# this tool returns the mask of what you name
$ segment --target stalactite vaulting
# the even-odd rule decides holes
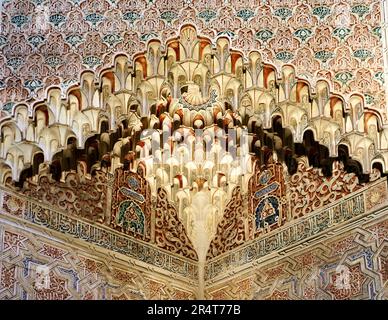
[[[63,290],[55,293],[57,298],[79,297],[128,299],[153,298],[296,298],[365,297],[368,291],[363,286],[374,286],[375,297],[383,297],[387,289],[382,280],[386,264],[383,242],[385,226],[383,211],[387,204],[388,145],[385,110],[370,106],[361,90],[369,86],[370,71],[362,62],[357,70],[361,77],[336,73],[337,82],[356,81],[360,90],[341,89],[325,76],[316,81],[302,74],[304,59],[313,53],[300,45],[306,42],[316,51],[315,58],[339,66],[361,55],[373,55],[358,48],[360,41],[377,43],[377,38],[356,37],[344,27],[337,27],[336,38],[323,23],[314,38],[306,25],[325,18],[325,6],[314,7],[313,20],[304,15],[309,6],[301,3],[297,17],[283,7],[250,15],[251,9],[238,10],[238,20],[225,5],[218,12],[225,26],[240,24],[238,31],[214,35],[205,25],[214,18],[209,8],[180,23],[178,35],[168,31],[175,18],[172,11],[165,11],[162,19],[153,19],[155,12],[148,10],[139,26],[147,45],[136,51],[128,47],[135,37],[122,41],[109,32],[102,44],[97,33],[90,31],[84,44],[75,34],[66,38],[87,53],[84,64],[97,63],[98,52],[120,42],[120,48],[103,67],[84,70],[70,84],[55,80],[34,98],[13,104],[0,118],[0,218],[23,223],[34,231],[29,235],[0,227],[1,234],[15,253],[35,245],[44,234],[71,244],[55,248],[44,241],[40,249],[31,249],[37,259],[23,260],[24,265],[35,264],[33,273],[57,259],[60,267],[47,276]],[[278,25],[276,38],[269,29],[257,31],[255,41],[267,42],[283,65],[267,60],[272,53],[250,44],[250,51],[233,39],[250,39],[247,20]],[[345,295],[335,284],[333,261],[363,283]],[[94,26],[105,11],[106,2],[97,2],[91,7],[83,0],[79,6]],[[50,63],[55,65],[54,50],[63,51],[69,59],[65,74],[72,65],[70,45],[57,46],[55,41],[44,44]],[[268,284],[274,279],[286,278],[287,273],[299,281],[299,291],[290,291],[282,284]],[[58,14],[49,21],[82,29],[77,20]],[[113,10],[109,20],[100,18],[106,30],[122,28]],[[40,299],[50,295],[37,288],[22,291],[26,297]],[[93,278],[79,291],[75,269],[83,270],[84,276]],[[0,271],[0,298],[4,286],[4,271],[12,279],[13,268],[5,264]],[[356,50],[350,59],[341,43],[347,37]],[[305,280],[314,267],[325,277],[319,285],[317,279]],[[95,294],[94,283],[120,283]],[[299,30],[291,34],[284,24],[289,15]],[[129,6],[124,20],[140,19]],[[165,29],[162,40],[151,31]],[[363,9],[352,6],[352,15],[358,15]],[[358,233],[363,233],[362,243],[356,239]],[[74,259],[62,258],[71,251]],[[372,277],[365,269],[377,271]],[[73,280],[73,290],[65,288]],[[183,4],[178,10],[191,10]],[[58,8],[70,4],[60,1]],[[198,25],[195,18],[207,21]],[[330,54],[337,46],[336,57]],[[31,276],[26,266],[25,277]]]

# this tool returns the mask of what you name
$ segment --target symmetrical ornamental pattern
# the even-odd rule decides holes
[[[232,299],[303,300],[327,300],[358,299],[375,300],[386,299],[388,295],[387,280],[387,263],[388,251],[387,245],[388,221],[385,217],[377,221],[367,222],[345,233],[326,238],[318,244],[284,256],[277,256],[276,260],[261,266],[251,268],[249,274],[244,275],[208,286],[206,297],[210,299]]]
[[[140,0],[135,2],[99,0],[77,1],[45,1],[13,0],[3,2],[0,21],[0,44],[3,54],[0,58],[0,103],[5,111],[9,111],[15,102],[31,98],[44,98],[45,89],[51,85],[61,85],[64,91],[78,80],[79,74],[86,69],[102,70],[110,64],[115,54],[125,52],[131,55],[144,50],[148,40],[157,37],[163,42],[175,35],[180,26],[189,23],[196,25],[200,32],[210,37],[225,36],[231,38],[233,47],[247,53],[251,50],[259,50],[265,61],[276,65],[291,64],[295,66],[299,75],[313,82],[323,78],[330,82],[332,89],[342,93],[360,92],[364,94],[368,106],[382,112],[386,121],[384,94],[381,18],[380,0],[357,1],[296,1],[271,0],[229,1],[218,0],[208,1],[190,1]]]
[[[353,173],[346,173],[343,169],[343,164],[339,162],[333,162],[333,169],[331,177],[325,177],[320,171],[315,168],[309,167],[306,160],[301,159],[298,163],[298,169],[296,173],[290,177],[289,188],[289,207],[294,218],[304,216],[322,207],[353,193],[361,188],[357,176]]]
[[[68,172],[63,182],[55,181],[48,172],[40,174],[37,182],[29,181],[23,194],[32,199],[44,202],[46,204],[65,212],[70,216],[78,216],[90,219],[91,221],[103,222],[105,219],[107,199],[107,178],[104,172],[98,171],[90,178],[83,177],[74,172]]]
[[[89,223],[54,210],[40,203],[33,200],[28,200],[2,190],[0,201],[2,214],[10,215],[12,217],[17,217],[29,222],[36,226],[59,232],[69,236],[111,251],[123,254],[134,259],[179,275],[188,279],[196,280],[198,276],[198,266],[191,260],[186,259],[179,256],[181,252],[177,250],[178,255],[163,251],[154,246],[138,241],[134,238],[97,224],[93,223]],[[188,256],[193,259],[193,255],[190,251]],[[16,211],[15,206],[20,206]],[[181,248],[184,253],[186,248]]]
[[[136,173],[128,171],[124,171],[121,169],[117,169],[114,184],[112,198],[111,225],[112,227],[125,233],[130,234],[137,238],[149,241],[151,240],[151,213],[152,209],[150,188],[147,181],[140,175]]]
[[[286,200],[285,196],[286,192],[286,188],[284,176],[284,166],[280,163],[269,163],[268,165],[264,165],[260,168],[258,164],[256,164],[255,174],[249,179],[249,211],[251,220],[254,216],[254,233],[256,236],[266,230],[266,232],[284,224],[287,219],[287,211],[292,210],[293,206],[287,207],[286,204]]]
[[[369,212],[373,208],[378,209],[382,203],[387,203],[387,186],[385,181],[379,181],[372,187],[367,187],[355,192],[344,200],[337,203],[322,210],[317,210],[311,214],[294,222],[280,228],[275,232],[271,232],[230,252],[215,258],[209,259],[206,268],[206,272],[207,280],[212,280],[218,277],[223,277],[235,268],[243,267],[248,265],[254,263],[261,258],[272,253],[301,243],[308,240],[312,237],[325,231],[334,230],[353,218],[360,217]],[[366,209],[366,204],[376,191],[375,187],[383,191],[381,199],[374,196],[373,202],[373,206]]]
[[[284,283],[275,290],[252,278],[241,279],[223,291],[217,287],[228,275],[256,265],[265,259],[361,221],[387,205],[387,184],[379,174],[388,170],[388,130],[384,99],[379,2],[370,0],[363,3],[335,1],[234,1],[233,9],[228,0],[173,2],[161,0],[133,2],[123,1],[4,1],[5,10],[0,15],[0,75],[0,101],[2,108],[0,122],[0,183],[7,186],[0,191],[0,218],[49,232],[53,238],[75,240],[78,247],[89,246],[95,251],[122,258],[141,268],[195,284],[202,273],[207,281],[209,297],[233,297],[228,288],[250,297],[262,295],[254,287],[265,288],[265,298],[299,297],[301,292],[285,290]],[[166,297],[194,297],[192,290],[186,291],[109,265],[104,259],[90,259],[78,252],[70,260],[69,249],[45,240],[39,246],[35,236],[13,230],[0,226],[0,297],[13,298],[59,299],[107,297],[111,299]],[[386,259],[363,243],[363,251],[356,251],[347,264],[350,280],[356,284],[347,294],[337,290],[339,276],[330,272],[323,276],[319,294],[317,286],[306,289],[305,297],[359,298],[369,291],[371,297],[381,297],[382,282],[367,280],[364,265],[353,262],[365,254],[366,267],[386,278]],[[40,283],[34,288],[27,285],[41,270],[43,255],[58,263],[46,275],[50,284]],[[96,281],[81,286],[81,270],[89,269]],[[129,284],[124,288],[113,285],[112,277]],[[271,274],[282,273],[281,266],[275,266]],[[331,261],[331,255],[324,254],[322,261]],[[372,265],[368,259],[373,253],[377,256]],[[299,281],[291,277],[286,287]],[[334,267],[319,264],[321,271]],[[25,250],[32,250],[33,255],[25,256]]]
[[[245,243],[247,239],[245,227],[244,209],[244,205],[241,193],[240,187],[236,187],[233,191],[232,196],[226,207],[222,220],[218,225],[216,234],[213,240],[211,241],[207,256],[207,259],[214,257],[233,249]]]
[[[0,232],[0,300],[8,299],[31,300],[62,300],[66,299],[87,300],[111,300],[196,299],[196,292],[186,283],[159,275],[156,278],[155,273],[144,270],[140,271],[133,267],[128,271],[128,262],[110,258],[108,254],[103,255],[89,248],[85,250],[73,243],[64,245],[64,243],[41,231],[37,234],[31,228],[27,231],[10,226],[2,220]]]
[[[262,235],[293,221],[298,218],[307,217],[313,219],[311,214],[315,215],[316,211],[336,202],[349,195],[354,195],[363,187],[354,173],[347,173],[344,169],[342,164],[338,162],[333,162],[333,171],[331,177],[325,177],[320,169],[309,167],[307,158],[302,157],[298,159],[298,170],[292,175],[287,174],[285,166],[271,159],[269,164],[260,166],[260,161],[256,160],[254,173],[249,180],[249,189],[245,204],[238,192],[234,192],[230,201],[226,206],[223,217],[217,228],[217,232],[211,242],[207,259],[211,259],[230,250],[238,247],[253,239],[258,238]],[[373,187],[371,183],[365,184],[364,189],[370,187],[369,193],[373,194],[373,205],[367,205],[367,211],[378,203],[384,202],[385,187],[383,184]],[[345,210],[342,204],[338,204],[338,210]],[[355,212],[361,213],[366,210],[358,208]],[[355,208],[361,205],[356,201]],[[372,200],[365,198],[367,204]]]
[[[190,240],[187,235],[185,228],[178,216],[178,212],[171,203],[169,203],[168,197],[166,192],[163,188],[159,188],[157,196],[155,224],[155,241],[158,247],[160,247],[172,253],[180,254],[193,260],[198,260],[197,254]]]

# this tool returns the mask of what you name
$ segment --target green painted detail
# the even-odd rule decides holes
[[[265,42],[272,38],[273,36],[273,32],[269,31],[271,30],[265,29],[263,30],[261,30],[256,33],[256,38]]]
[[[365,5],[356,5],[351,8],[351,12],[358,15],[359,17],[363,17],[365,14],[369,12],[369,7]]]
[[[373,104],[375,99],[374,98],[374,97],[368,94],[364,94],[366,103],[369,104]]]
[[[378,37],[380,39],[382,38],[381,27],[376,27],[372,29],[372,33]]]
[[[320,7],[315,7],[312,12],[314,13],[312,14],[318,16],[321,20],[325,19],[325,17],[329,15],[331,11],[329,7],[323,6],[318,6]]]
[[[372,53],[368,50],[364,49],[360,49],[353,52],[354,56],[355,57],[361,59],[363,61],[372,56]]]
[[[89,67],[93,68],[98,65],[101,64],[101,59],[95,56],[88,56],[83,58],[83,63]]]
[[[46,63],[50,66],[54,68],[61,64],[63,62],[61,58],[57,56],[48,56],[50,57],[46,58]]]
[[[247,21],[255,15],[253,11],[249,9],[242,9],[237,12],[237,17],[238,17],[244,20],[245,21]]]
[[[350,72],[346,71],[344,72],[339,72],[335,74],[335,79],[342,83],[343,85],[347,83],[347,82],[353,78],[353,76]]]
[[[172,24],[170,23],[179,16],[178,15],[175,11],[166,11],[162,13],[161,12],[160,18],[161,16],[161,19],[165,20],[168,24]]]
[[[132,24],[137,20],[140,18],[140,14],[135,11],[129,11],[124,14],[123,15],[123,19],[130,22]]]
[[[334,56],[334,54],[333,53],[328,51],[323,50],[315,53],[315,58],[319,60],[320,60],[325,63],[328,60]]]
[[[343,40],[350,35],[351,31],[349,28],[337,28],[333,31],[333,35],[337,37],[341,40]]]
[[[276,9],[274,13],[276,17],[277,16],[279,17],[283,20],[285,20],[292,15],[292,10],[288,8],[278,8],[280,9]]]
[[[203,10],[205,11],[201,11],[198,15],[198,17],[206,21],[207,22],[208,22],[214,19],[216,16],[217,15],[215,11],[211,10]]]
[[[291,52],[285,51],[283,51],[276,54],[276,59],[281,60],[283,62],[287,62],[291,60],[294,56]]]
[[[300,29],[295,32],[294,35],[300,39],[300,40],[304,42],[307,39],[312,35],[312,31],[310,29],[302,28],[304,29]]]
[[[385,80],[384,82],[384,76],[383,72],[380,71],[374,74],[374,78],[382,84],[384,84]]]

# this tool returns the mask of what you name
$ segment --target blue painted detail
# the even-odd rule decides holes
[[[123,187],[121,187],[120,190],[121,193],[125,196],[141,203],[142,203],[146,200],[145,199],[143,195],[136,192],[130,189]]]
[[[287,51],[281,51],[276,54],[276,59],[280,60],[284,62],[287,62],[291,60],[294,56],[291,52]]]
[[[26,277],[29,275],[30,267],[30,263],[34,263],[38,265],[45,265],[45,264],[41,262],[30,257],[27,257],[22,261],[23,265],[23,276]]]
[[[141,41],[145,41],[145,42],[152,38],[156,38],[159,36],[155,33],[147,33],[149,34],[144,34],[140,37]]]
[[[178,15],[176,12],[172,11],[166,11],[162,13],[161,13],[160,17],[162,18],[160,19],[166,20],[168,24],[172,24],[170,23],[179,16]]]
[[[322,6],[318,6],[313,9],[313,14],[317,16],[322,20],[327,16],[329,15],[331,11],[329,7]]]
[[[366,267],[372,270],[373,270],[373,260],[372,258],[373,254],[370,248],[369,248],[362,250],[350,256],[351,261],[355,260],[360,257],[364,257],[366,265]]]
[[[22,15],[16,15],[18,16],[14,16],[11,18],[11,22],[19,27],[20,27],[24,24],[28,22],[29,20],[28,16]]]
[[[218,32],[217,36],[221,36],[225,35],[229,37],[233,40],[235,37],[235,33],[229,30],[224,30],[226,31]]]
[[[277,16],[279,17],[283,20],[285,20],[289,17],[292,16],[292,10],[288,8],[284,7],[282,8],[276,9],[274,13],[276,17]]]
[[[360,50],[353,51],[355,52],[353,53],[355,57],[361,59],[363,61],[372,56],[372,52],[368,50],[364,49],[360,49]]]
[[[11,58],[7,60],[7,65],[11,66],[12,68],[16,69],[22,65],[24,61],[21,57],[13,57],[15,58]]]
[[[78,286],[80,279],[75,271],[70,269],[71,270],[65,269],[60,267],[59,270],[64,273],[67,274],[68,274],[72,277],[73,281],[73,289],[77,291],[78,291]]]
[[[256,227],[257,229],[262,228],[266,226],[269,226],[277,222],[279,218],[279,202],[277,197],[273,196],[268,196],[270,197],[265,198],[261,201],[259,203],[255,210],[256,222]]]
[[[371,300],[377,300],[377,293],[375,289],[375,285],[374,281],[371,281],[368,285],[369,296],[371,297]]]
[[[60,57],[56,56],[51,56],[46,59],[46,63],[50,66],[54,68],[61,64],[62,63],[62,59]]]
[[[107,43],[111,46],[113,46],[122,40],[122,39],[119,35],[115,34],[108,34],[103,37],[103,41]]]
[[[256,34],[256,38],[265,42],[272,38],[273,36],[273,32],[267,29],[265,29],[258,31]]]
[[[294,35],[303,41],[304,41],[312,35],[312,31],[309,29],[304,28],[300,29],[295,32],[294,31]]]
[[[321,60],[322,62],[326,62],[326,61],[334,56],[335,55],[331,52],[329,52],[327,51],[323,50],[315,53],[315,58]]]
[[[272,183],[266,187],[256,192],[254,196],[256,197],[254,198],[260,198],[265,195],[274,191],[278,189],[279,185],[279,183],[278,182],[274,182]]]
[[[88,56],[83,58],[83,63],[89,67],[93,67],[92,68],[100,64],[101,64],[101,59],[95,56]]]
[[[259,183],[263,185],[267,184],[272,177],[273,176],[271,171],[269,170],[265,170],[260,174],[259,179]]]
[[[133,177],[129,177],[128,182],[129,187],[134,190],[138,190],[139,186],[139,183],[137,179]]]
[[[7,38],[4,36],[0,36],[0,47],[6,44],[7,42]]]
[[[243,9],[237,12],[237,17],[241,18],[245,21],[247,21],[255,15],[254,11],[247,9]]]

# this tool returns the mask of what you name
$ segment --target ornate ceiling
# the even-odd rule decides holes
[[[44,99],[45,89],[53,85],[60,86],[63,96],[70,85],[77,82],[81,71],[90,69],[98,72],[112,63],[115,55],[121,52],[130,56],[145,49],[148,40],[158,38],[162,43],[176,35],[181,25],[188,23],[195,25],[200,33],[214,39],[219,36],[228,36],[231,40],[231,46],[247,54],[251,50],[259,50],[264,61],[279,67],[285,64],[295,65],[298,76],[305,78],[314,85],[318,79],[326,79],[330,85],[330,89],[346,96],[356,92],[364,94],[366,107],[378,110],[386,123],[383,68],[381,16],[380,1],[288,0],[224,1],[220,0],[204,1],[144,1],[80,1],[76,0],[40,1],[7,1],[2,1],[0,33],[0,104],[8,113],[18,101]]]
[[[0,206],[5,220],[9,219],[52,234],[54,239],[73,239],[77,251],[87,245],[95,251],[104,250],[106,256],[129,259],[133,268],[181,281],[198,289],[193,296],[217,296],[220,283],[229,275],[254,267],[264,259],[285,252],[344,231],[349,226],[362,225],[374,217],[380,219],[387,200],[386,180],[380,176],[387,172],[388,148],[383,82],[382,44],[380,40],[380,7],[377,1],[344,3],[340,1],[261,1],[257,3],[235,2],[191,2],[152,1],[148,2],[58,1],[54,2],[5,1],[1,27],[2,62],[2,106],[0,154]],[[374,284],[380,288],[382,284],[375,279]],[[355,272],[365,268],[353,266]],[[360,295],[367,291],[357,288]]]

